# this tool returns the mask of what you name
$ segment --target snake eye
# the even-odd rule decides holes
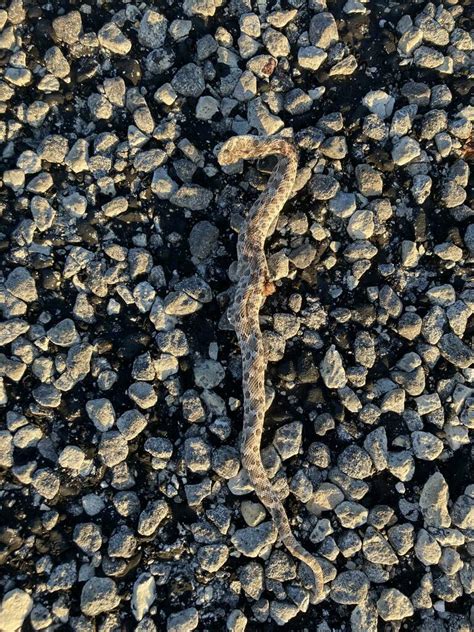
[[[218,161],[221,166],[225,166],[231,163],[231,155],[227,148],[224,147],[219,151],[218,156]]]

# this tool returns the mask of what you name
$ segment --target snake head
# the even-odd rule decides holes
[[[247,157],[248,151],[248,146],[254,147],[259,138],[249,135],[241,135],[239,136],[233,136],[223,143],[218,153],[217,158],[220,165],[225,166],[235,164],[239,161]]]
[[[238,155],[236,155],[237,151],[237,146],[239,142],[239,137],[232,137],[223,143],[218,153],[217,157],[218,161],[221,166],[225,166],[235,164],[239,159]]]

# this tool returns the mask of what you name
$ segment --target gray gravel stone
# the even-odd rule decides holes
[[[383,590],[381,595],[377,603],[377,609],[380,616],[384,621],[399,621],[411,617],[414,613],[414,608],[408,597],[407,597],[397,589],[391,588]]]
[[[347,382],[347,379],[341,357],[334,344],[329,347],[329,348],[320,364],[321,376],[326,386],[332,389],[341,388],[345,386]]]
[[[103,398],[102,399],[90,400],[86,403],[86,410],[89,417],[95,426],[99,431],[104,432],[112,428],[115,422],[115,412],[111,402],[107,399]]]
[[[349,530],[345,530],[342,534],[337,541],[337,545],[340,551],[344,557],[348,559],[354,556],[361,550],[362,544],[361,540],[359,536],[356,532]]]
[[[270,604],[270,616],[280,627],[285,625],[298,614],[298,609],[296,605],[292,603],[285,601],[272,601]]]
[[[438,393],[429,394],[427,393],[416,398],[417,410],[421,417],[422,416],[427,415],[441,408],[441,404]]]
[[[273,444],[277,450],[283,461],[298,454],[301,446],[303,427],[302,422],[293,422],[283,426],[276,431],[273,441]]]
[[[128,457],[128,444],[126,439],[120,432],[111,430],[113,431],[104,432],[101,437],[100,443],[98,448],[98,452],[104,464],[108,467],[113,467],[122,462]]]
[[[117,593],[117,587],[114,581],[110,578],[98,577],[93,577],[86,582],[82,590],[81,597],[81,611],[87,616],[94,617],[102,613],[110,611],[117,607],[120,602],[120,598]]]
[[[197,362],[194,368],[194,377],[196,385],[201,388],[210,389],[217,387],[222,381],[225,375],[225,370],[219,362],[209,359],[204,359]]]
[[[148,9],[145,12],[140,22],[138,33],[138,40],[143,47],[154,49],[163,46],[166,36],[168,22],[165,16],[154,10]]]
[[[262,39],[264,45],[270,54],[276,58],[281,57],[288,57],[290,50],[290,45],[286,36],[282,33],[270,27],[265,30],[263,34]]]
[[[12,435],[6,430],[2,430],[0,433],[0,463],[1,467],[6,468],[11,468],[14,462],[13,459],[13,442]]]
[[[98,551],[102,544],[102,535],[100,527],[94,523],[80,523],[75,526],[73,533],[73,539],[77,546],[87,555],[92,555]]]
[[[210,120],[219,110],[219,102],[211,96],[201,96],[196,106],[196,117],[201,120]]]
[[[167,516],[169,511],[167,503],[163,500],[157,500],[149,503],[145,510],[141,512],[139,519],[137,530],[139,534],[147,537],[154,534],[162,522]]]
[[[414,547],[414,527],[409,523],[405,523],[403,524],[395,525],[387,530],[388,538],[390,543],[397,553],[399,555],[404,555]]]
[[[287,112],[293,115],[299,115],[303,114],[311,109],[313,101],[309,95],[300,88],[296,88],[286,93],[284,101],[284,106]]]
[[[382,426],[367,434],[366,438],[364,441],[364,447],[371,459],[377,471],[382,471],[387,467],[388,459],[388,443],[385,428]]]
[[[373,113],[379,116],[383,120],[387,118],[392,114],[395,101],[394,97],[381,90],[373,90],[366,94],[363,99],[363,104]]]
[[[34,279],[26,268],[22,267],[17,267],[9,274],[5,282],[5,287],[16,297],[28,303],[37,300],[38,296]]]
[[[370,583],[366,575],[362,571],[355,570],[353,571],[346,571],[340,572],[332,583],[331,588],[331,599],[337,603],[348,605],[357,604],[362,603],[366,599]]]
[[[130,517],[136,517],[140,510],[140,501],[136,493],[132,491],[120,491],[113,497],[113,504],[115,509],[119,515],[127,518]]]
[[[339,183],[332,176],[321,174],[315,174],[312,178],[309,184],[312,195],[317,200],[329,200],[335,197],[339,189]]]
[[[246,628],[248,620],[247,618],[241,610],[235,609],[229,615],[226,621],[226,629],[230,632],[244,632]]]
[[[248,557],[258,557],[263,550],[276,541],[277,535],[276,530],[272,522],[266,522],[254,527],[249,527],[237,530],[230,540],[239,553],[240,552]]]
[[[136,382],[131,384],[127,392],[128,396],[142,409],[148,409],[154,407],[157,401],[157,395],[152,385],[145,382]]]
[[[307,458],[309,462],[321,468],[327,469],[331,463],[331,453],[329,448],[325,444],[317,442],[313,442],[309,447],[306,459]]]
[[[368,210],[362,210],[356,211],[350,217],[347,228],[347,232],[352,239],[368,239],[373,236],[374,228],[374,216],[372,211]]]
[[[366,523],[368,515],[368,510],[362,505],[358,503],[350,501],[343,501],[335,508],[335,512],[342,526],[349,529],[354,529]]]
[[[123,196],[119,196],[108,202],[102,206],[102,210],[105,216],[110,217],[115,217],[127,211],[128,207],[128,201]]]
[[[344,450],[339,456],[338,461],[338,465],[342,472],[355,479],[363,479],[369,477],[373,472],[373,463],[368,453],[363,449],[356,445],[351,445]]]
[[[1,323],[0,324],[0,345],[2,346],[6,345],[15,340],[20,336],[26,332],[27,332],[30,326],[26,321],[20,318],[12,318],[11,320],[7,320]]]
[[[283,120],[278,116],[271,113],[260,97],[257,97],[248,103],[247,114],[248,123],[262,135],[269,135],[274,134],[281,130],[284,126]],[[258,74],[254,69],[254,73]],[[270,59],[274,59],[271,56]]]
[[[60,487],[60,480],[56,473],[46,467],[35,471],[32,477],[32,485],[37,493],[48,500],[52,499],[58,494]]]
[[[204,17],[209,17],[214,15],[216,10],[220,3],[215,0],[184,0],[183,9],[186,15],[196,15]]]
[[[298,49],[298,64],[306,70],[314,71],[319,69],[322,64],[323,64],[327,57],[327,53],[322,49],[315,46],[303,46]]]
[[[419,459],[431,461],[436,459],[441,453],[443,449],[443,442],[431,433],[419,431],[414,431],[411,436],[414,454]]]
[[[260,503],[255,503],[251,501],[242,501],[240,509],[243,517],[247,525],[251,527],[254,527],[261,523],[265,519],[266,515],[266,511]]]
[[[326,12],[315,15],[311,20],[309,30],[309,37],[311,44],[324,50],[328,49],[333,44],[339,41],[339,36],[337,27],[333,14]]]
[[[173,330],[158,332],[156,336],[156,340],[159,347],[163,352],[173,355],[175,357],[180,357],[188,355],[189,351],[189,345],[186,337],[183,331],[177,328],[173,329]]]
[[[444,548],[439,564],[440,568],[442,569],[445,574],[451,576],[457,573],[464,565],[460,555],[455,549],[451,548]]]
[[[364,119],[363,126],[363,131],[365,135],[373,140],[378,141],[385,141],[388,136],[388,127],[383,121],[376,113],[367,115]]]
[[[198,223],[192,228],[189,238],[189,243],[192,256],[200,260],[204,260],[214,252],[219,235],[219,230],[215,225],[205,220]]]
[[[401,166],[405,165],[411,162],[420,155],[421,150],[418,142],[411,137],[405,136],[398,141],[394,146],[392,152],[392,159],[395,164]]]
[[[464,234],[464,242],[466,245],[468,249],[471,256],[474,256],[474,224],[469,224]]]
[[[361,194],[367,197],[381,196],[383,187],[383,180],[381,174],[379,172],[369,165],[361,164],[363,165],[356,165],[355,172],[358,188]]]
[[[426,566],[437,565],[440,559],[442,551],[440,546],[433,536],[429,532],[424,529],[420,529],[417,534],[416,542],[414,548],[416,557]]]
[[[380,532],[369,526],[366,531],[363,540],[363,552],[366,559],[375,564],[389,565],[398,564],[398,558],[390,545]]]
[[[137,545],[137,540],[133,531],[125,525],[123,525],[114,530],[109,540],[107,550],[109,557],[116,558],[131,558],[135,553]]]
[[[112,53],[119,55],[126,55],[130,52],[131,46],[131,42],[122,32],[114,22],[109,22],[102,27],[98,32],[98,39],[101,46]]]
[[[148,613],[156,598],[156,587],[155,580],[150,573],[141,573],[133,585],[131,607],[136,620],[141,621],[147,613]]]
[[[80,341],[80,339],[73,320],[68,318],[66,318],[48,330],[47,334],[49,339],[56,345],[63,347],[70,347]]]
[[[383,529],[385,527],[394,520],[394,512],[392,508],[387,505],[376,505],[369,511],[368,522],[369,524],[379,530]]]
[[[422,319],[418,314],[411,312],[405,312],[398,321],[397,328],[399,335],[409,340],[413,340],[419,336],[422,328]],[[405,257],[404,263],[405,267],[415,267],[411,265],[406,265],[408,261]],[[410,263],[414,263],[413,258]],[[414,256],[417,260],[417,255]]]
[[[0,606],[0,619],[2,622],[2,632],[14,632],[20,629],[31,611],[33,606],[33,599],[27,592],[19,588],[15,588],[5,593]]]
[[[412,479],[415,472],[415,462],[411,452],[407,450],[401,450],[403,451],[389,453],[387,461],[387,467],[390,472],[401,481],[409,481]]]
[[[191,472],[200,473],[206,472],[210,469],[211,461],[211,453],[210,446],[200,437],[186,439],[184,447],[184,458],[186,465]]]
[[[401,55],[405,57],[410,57],[417,47],[421,45],[423,39],[423,35],[421,30],[417,28],[411,28],[403,33],[398,42],[398,50]]]
[[[274,551],[267,562],[265,568],[265,573],[266,577],[276,581],[283,582],[290,581],[296,577],[296,566],[292,558],[284,551]]]
[[[474,529],[474,498],[465,494],[458,497],[454,503],[451,513],[453,524],[462,529]]]
[[[344,496],[339,488],[331,483],[321,483],[314,492],[309,503],[306,505],[311,512],[319,514],[322,511],[332,510],[343,502]]]
[[[59,565],[54,568],[51,573],[47,583],[48,590],[51,592],[70,590],[74,585],[77,580],[76,561],[71,562],[67,562]]]
[[[199,623],[199,615],[197,609],[192,607],[168,616],[167,623],[167,632],[190,632],[196,629]]]
[[[433,286],[428,290],[426,294],[430,301],[432,303],[436,306],[446,307],[455,303],[456,298],[456,294],[454,289],[452,285],[445,284],[443,285]]]
[[[70,65],[59,47],[54,46],[47,50],[44,55],[44,61],[47,69],[55,77],[63,79],[69,75],[70,71]],[[55,155],[53,162],[56,162],[56,157]]]
[[[200,67],[193,63],[188,63],[180,68],[173,77],[171,84],[178,94],[187,97],[192,97],[197,98],[202,94],[205,88],[205,82],[202,70]]]
[[[463,590],[461,583],[457,576],[449,577],[443,574],[442,575],[433,580],[433,593],[440,599],[449,603],[454,601],[462,596]]]
[[[173,453],[173,444],[167,439],[163,437],[148,437],[144,444],[144,449],[153,456],[152,466],[156,469],[161,469],[166,466]]]
[[[413,58],[416,65],[422,68],[431,69],[439,67],[443,64],[444,58],[443,54],[439,51],[430,47],[424,46],[419,46],[414,52]]]
[[[75,10],[63,15],[55,18],[52,23],[53,29],[56,36],[59,40],[71,45],[76,43],[79,39],[82,29],[82,21],[81,12]]]
[[[216,573],[225,563],[228,557],[229,552],[227,547],[223,544],[211,544],[200,547],[197,556],[200,566],[209,573]]]
[[[207,209],[212,199],[213,195],[211,191],[196,184],[187,184],[181,186],[176,192],[172,194],[170,199],[173,204],[179,207],[189,209],[195,211]]]
[[[134,409],[125,412],[118,418],[116,423],[117,427],[126,440],[130,441],[137,437],[147,426],[147,419],[138,411]]]
[[[440,196],[442,204],[447,208],[453,208],[463,204],[467,197],[466,190],[461,186],[454,181],[449,181],[445,182],[442,188]]]
[[[474,351],[469,347],[457,336],[453,333],[446,333],[440,340],[438,347],[442,356],[449,362],[455,366],[462,369],[470,367],[474,362]]]
[[[341,191],[338,191],[336,195],[329,201],[329,210],[335,215],[339,217],[344,218],[350,217],[356,208],[356,199],[354,193],[350,193]]]
[[[256,562],[250,562],[241,568],[239,572],[239,579],[242,585],[242,587],[246,595],[255,600],[259,599],[263,591],[264,581],[264,572],[262,566]]]
[[[51,384],[43,384],[36,388],[32,390],[32,394],[36,402],[42,406],[46,408],[56,408],[60,405],[61,401],[61,393],[56,387]]]

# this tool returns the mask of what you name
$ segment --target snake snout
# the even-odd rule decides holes
[[[218,152],[217,158],[220,165],[225,166],[236,163],[240,159],[236,154],[236,140],[234,136],[223,143],[221,147]]]
[[[225,166],[237,163],[240,160],[245,157],[245,151],[242,153],[248,143],[255,143],[257,138],[247,135],[242,135],[240,136],[234,136],[225,141],[218,152],[217,158],[220,165]]]
[[[221,166],[227,166],[237,161],[234,159],[232,159],[231,153],[227,151],[220,151],[218,155],[218,161]]]

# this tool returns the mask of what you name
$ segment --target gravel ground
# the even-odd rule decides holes
[[[0,465],[2,510],[0,516],[0,630],[137,631],[247,630],[332,631],[419,630],[423,632],[468,632],[473,622],[474,485],[471,432],[474,427],[474,354],[472,344],[474,301],[474,213],[468,201],[474,108],[469,101],[474,64],[468,0],[394,2],[389,0],[161,0],[136,4],[114,1],[94,4],[14,0],[0,9],[0,135],[3,148],[0,181]],[[267,300],[261,316],[268,353],[269,408],[263,444],[264,466],[284,499],[297,538],[322,561],[326,593],[319,604],[310,596],[311,577],[280,546],[270,518],[254,496],[238,456],[242,398],[239,348],[225,316],[235,280],[236,234],[245,211],[265,185],[273,161],[221,168],[216,158],[218,145],[233,134],[278,134],[293,138],[300,151],[300,170],[295,190],[268,245],[269,264],[279,290]]]

